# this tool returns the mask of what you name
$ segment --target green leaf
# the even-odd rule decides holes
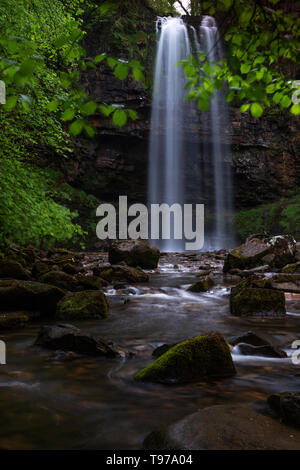
[[[144,80],[144,76],[142,71],[141,70],[137,68],[133,68],[133,75],[135,80],[138,81],[142,81]]]
[[[129,70],[128,65],[127,65],[123,63],[119,63],[116,67],[114,71],[114,74],[118,79],[123,80],[127,78]]]
[[[205,111],[209,109],[210,105],[208,99],[204,98],[205,97],[200,97],[197,102],[198,107],[201,111]]]
[[[264,111],[262,106],[258,103],[256,102],[251,105],[251,113],[254,118],[257,118],[261,117]]]
[[[80,134],[82,130],[84,125],[84,121],[82,119],[78,119],[72,123],[69,127],[70,132],[75,136],[79,135]]]
[[[138,119],[138,113],[137,115],[136,111],[129,109],[128,108],[127,112],[130,118],[134,121]]]
[[[245,104],[240,107],[240,111],[243,113],[247,111],[248,111],[249,107],[250,109],[250,104]]]
[[[291,104],[292,102],[290,97],[286,95],[285,95],[280,102],[281,106],[284,108],[288,108]]]
[[[97,103],[93,101],[90,101],[86,103],[81,107],[82,112],[86,115],[90,115],[94,114],[97,108]]]
[[[94,59],[94,61],[97,65],[97,63],[101,63],[106,57],[106,53],[101,53],[103,54],[97,55]]]
[[[300,104],[295,104],[291,107],[290,112],[294,115],[299,115],[300,113]]]
[[[65,110],[61,117],[62,120],[66,122],[66,121],[70,121],[74,119],[75,115],[75,110],[73,108],[69,108]]]
[[[110,66],[108,67],[114,68],[118,62],[117,60],[111,57],[108,57],[107,60],[107,64]]]
[[[3,106],[6,111],[11,111],[16,105],[18,98],[18,96],[14,95],[6,98],[6,102]]]
[[[250,71],[251,67],[251,65],[246,63],[244,63],[242,64],[240,69],[242,74],[246,74]]]
[[[121,127],[125,125],[127,121],[127,116],[124,110],[120,109],[116,109],[113,115],[113,122],[116,126]]]
[[[96,134],[94,127],[88,124],[84,124],[84,129],[87,135],[92,138],[93,136],[94,138],[95,132]]]

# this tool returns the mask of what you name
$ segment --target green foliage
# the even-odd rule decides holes
[[[238,100],[241,104],[241,112],[249,111],[255,119],[262,116],[265,109],[275,105],[284,109],[289,109],[292,115],[300,114],[300,108],[293,98],[299,94],[300,87],[296,88],[292,76],[287,72],[296,68],[295,64],[299,63],[300,37],[300,19],[294,13],[285,13],[277,0],[266,2],[235,0],[210,0],[202,3],[202,13],[212,15],[218,12],[226,12],[231,20],[231,26],[227,31],[224,38],[226,45],[226,55],[224,59],[214,64],[209,64],[206,55],[202,52],[199,58],[190,57],[182,62],[188,82],[189,99],[197,100],[200,110],[206,110],[215,90],[219,90],[224,84],[227,89],[227,103]]]
[[[12,240],[16,243],[22,245],[29,242],[47,248],[58,242],[64,242],[70,239],[74,236],[83,234],[81,227],[72,223],[72,219],[78,214],[72,212],[68,209],[54,202],[49,195],[49,180],[42,171],[32,167],[17,160],[13,160],[6,156],[2,156],[1,160],[0,173],[1,186],[0,201],[1,208],[0,215],[0,224],[1,228],[0,237],[0,247]]]
[[[268,232],[272,235],[285,234],[292,234],[296,239],[300,239],[300,194],[297,194],[288,198],[283,198],[280,200],[273,203],[263,205],[253,209],[240,211],[235,217],[235,223],[238,235],[243,240],[248,236],[254,233]]]

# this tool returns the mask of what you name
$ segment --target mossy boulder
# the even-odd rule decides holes
[[[299,274],[279,273],[281,274],[277,274],[273,275],[270,281],[272,288],[281,291],[295,293],[300,293],[300,274]]]
[[[300,392],[284,392],[275,394],[268,397],[268,403],[272,409],[276,411],[281,419],[286,423],[300,429]]]
[[[56,317],[60,320],[81,320],[105,318],[109,316],[109,303],[104,293],[100,291],[83,291],[66,295],[66,296],[62,298],[57,307]]]
[[[85,289],[88,290],[98,290],[108,285],[108,282],[100,277],[91,275],[77,274],[76,278],[78,285],[77,290],[81,290]]]
[[[177,383],[194,382],[205,379],[216,377],[229,377],[236,373],[230,352],[229,347],[223,337],[218,333],[212,333],[208,335],[200,336],[179,343],[171,348],[152,363],[135,375],[135,380],[144,382]]]
[[[296,262],[296,263],[289,264],[283,267],[282,272],[283,273],[293,274],[296,273],[300,273],[300,262]]]
[[[24,268],[22,264],[15,260],[13,259],[5,258],[0,261],[0,278],[9,278],[21,280],[28,280],[30,279],[30,275],[28,271]]]
[[[230,310],[232,315],[239,316],[267,316],[280,317],[285,316],[286,311],[285,308],[285,297],[283,292],[277,291],[270,288],[270,280],[248,279],[241,282],[231,289],[230,298]]]
[[[39,279],[39,281],[45,283],[49,284],[54,285],[65,290],[71,291],[75,291],[77,287],[77,281],[70,275],[62,271],[58,271],[54,270],[55,271],[50,271],[42,275]]]
[[[203,277],[205,278],[202,278],[198,281],[189,287],[187,290],[191,292],[204,292],[208,291],[214,286],[214,282],[211,277],[207,276]]]
[[[287,264],[295,261],[296,246],[296,242],[293,237],[289,235],[283,236],[267,237],[265,238],[249,237],[245,243],[229,252],[225,260],[223,270],[225,273],[237,268],[244,270],[254,268],[268,263],[271,267],[281,268]]]
[[[57,304],[61,298],[65,295],[64,291],[55,286],[32,281],[12,280],[2,280],[0,283],[0,303],[2,311],[15,311],[20,310],[39,311],[43,315],[54,315]]]
[[[99,276],[105,280],[109,282],[120,281],[124,281],[132,283],[149,282],[149,275],[139,268],[130,267],[125,265],[117,265],[97,267],[93,269],[94,274]]]
[[[118,264],[123,261],[129,266],[138,266],[145,269],[154,269],[157,267],[160,256],[160,251],[154,246],[150,244],[143,240],[124,240],[120,241],[116,241],[112,243],[109,249],[109,262],[112,264]]]

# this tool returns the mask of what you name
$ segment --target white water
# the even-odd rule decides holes
[[[196,125],[205,127],[210,126],[206,133],[210,134],[209,142],[205,143],[201,150],[204,163],[202,174],[190,174],[186,183],[184,177],[185,162],[191,159],[191,150],[188,146],[189,137],[186,133],[185,124],[191,117],[191,111],[195,111],[195,104],[187,103],[183,68],[175,64],[191,55],[194,42],[194,52],[199,53],[202,48],[207,54],[209,61],[219,60],[222,55],[217,27],[213,18],[204,17],[198,34],[195,28],[190,28],[182,21],[182,18],[158,18],[156,25],[158,39],[155,68],[149,155],[148,204],[176,203],[185,204],[187,187],[192,182],[198,191],[197,199],[187,202],[197,204],[209,202],[205,207],[206,211],[213,212],[215,222],[206,233],[205,249],[218,249],[230,246],[232,229],[226,221],[226,217],[231,212],[232,202],[230,166],[223,163],[226,158],[226,147],[222,141],[222,134],[226,126],[226,106],[222,92],[217,92],[211,103],[210,111],[203,113]],[[172,236],[170,240],[159,240],[153,241],[162,251],[184,251],[184,240],[175,240]],[[199,166],[199,149],[194,148],[192,157],[196,159],[194,164]],[[213,187],[207,187],[208,174]],[[189,37],[189,28],[192,38],[192,44]],[[216,41],[217,47],[213,48]]]

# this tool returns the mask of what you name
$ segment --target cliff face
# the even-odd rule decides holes
[[[122,82],[113,77],[112,71],[101,63],[97,69],[84,72],[82,78],[85,89],[93,96],[104,102],[120,104],[137,111],[139,118],[136,122],[130,122],[121,129],[117,128],[101,116],[94,116],[93,121],[97,129],[97,136],[92,140],[79,139],[76,145],[76,158],[65,164],[70,181],[75,185],[105,201],[117,201],[119,195],[127,195],[131,202],[145,202],[147,197],[148,146],[151,114],[151,91],[145,89],[137,82],[130,78]],[[251,207],[286,196],[289,191],[300,185],[300,139],[297,135],[298,119],[290,118],[287,113],[275,114],[268,112],[266,116],[258,120],[254,119],[248,114],[241,114],[238,108],[231,107],[226,137],[225,145],[231,142],[232,146],[228,158],[233,169],[235,202],[236,208]],[[187,162],[185,170],[187,184],[191,198],[197,200],[198,182],[202,176],[201,147],[210,143],[195,109],[191,109],[190,118],[185,124],[190,158]],[[155,17],[148,10],[147,27],[152,41],[147,60],[149,70],[151,70],[155,45],[155,39],[153,34]],[[95,55],[103,51],[101,40],[93,31],[87,39],[89,54]],[[209,120],[209,113],[204,119]]]

